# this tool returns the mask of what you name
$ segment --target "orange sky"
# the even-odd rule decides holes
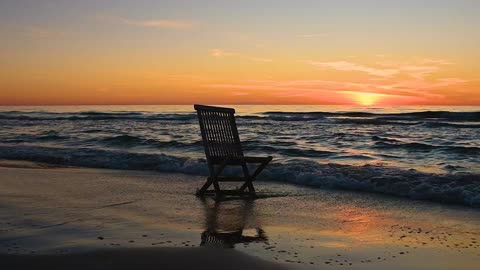
[[[296,1],[295,6],[289,1],[246,1],[241,3],[210,1],[180,1],[172,3],[143,0],[134,4],[120,1],[101,3],[88,0],[75,3],[21,0],[0,3],[0,34],[3,38],[0,44],[0,105],[125,104],[335,104],[379,105],[480,105],[480,50],[480,35],[475,26],[480,25],[480,20],[474,11],[480,9],[480,1],[427,1],[420,7],[413,0],[395,4],[382,1],[341,1],[327,4],[322,1]]]

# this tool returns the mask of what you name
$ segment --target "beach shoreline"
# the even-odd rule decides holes
[[[192,194],[204,181],[204,177],[179,174],[169,174],[153,172],[51,167],[40,164],[9,161],[0,168],[0,231],[0,252],[3,264],[25,266],[38,260],[48,263],[71,263],[64,259],[73,256],[72,261],[84,261],[86,254],[107,254],[114,257],[129,257],[133,265],[137,259],[151,256],[153,265],[161,264],[164,258],[181,258],[171,254],[183,254],[194,261],[196,255],[215,260],[217,254],[229,253],[229,263],[239,259],[239,264],[265,262],[265,269],[280,262],[281,267],[314,269],[327,267],[353,269],[452,269],[475,269],[480,255],[480,213],[478,209],[397,198],[373,194],[315,189],[278,183],[259,182],[255,185],[264,198],[249,202],[237,200],[219,203],[209,200],[201,201]],[[172,259],[171,269],[184,264],[177,259]],[[55,262],[51,261],[56,258],[62,258]]]

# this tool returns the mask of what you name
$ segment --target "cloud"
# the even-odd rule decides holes
[[[304,38],[320,37],[326,37],[330,35],[326,33],[321,33],[319,34],[307,34],[297,35],[297,37]]]
[[[135,26],[152,28],[173,29],[178,29],[180,30],[185,29],[189,29],[194,27],[194,23],[190,21],[186,20],[161,19],[145,20],[141,20],[122,17],[118,16],[104,15],[99,15],[95,18],[108,23],[115,24],[131,25]]]
[[[263,80],[249,81],[244,83],[234,84],[212,84],[206,85],[206,87],[213,88],[244,90],[255,90],[274,91],[279,94],[289,95],[294,94],[311,95],[317,93],[339,92],[342,93],[348,92],[377,94],[382,95],[428,99],[441,97],[435,90],[440,90],[448,87],[460,85],[468,81],[457,78],[444,78],[434,82],[418,81],[401,81],[393,83],[378,82],[376,83],[360,83],[324,80],[293,80],[285,81]]]
[[[398,70],[406,73],[410,76],[417,79],[422,80],[426,77],[439,70],[439,68],[435,66],[420,66],[409,65],[405,66],[401,66]]]
[[[305,61],[306,63],[322,69],[332,69],[342,71],[357,71],[366,73],[371,75],[383,77],[390,77],[398,73],[398,70],[394,69],[380,69],[369,67],[367,66],[346,61],[321,62],[319,62],[308,60],[310,61]]]
[[[224,57],[229,56],[238,55],[237,53],[229,52],[226,51],[222,49],[215,48],[210,50],[210,55],[214,57]]]
[[[263,94],[282,99],[284,101],[301,103],[310,102],[322,102],[330,104],[344,104],[349,103],[356,104],[355,98],[350,97],[361,94],[379,96],[385,98],[406,99],[410,100],[415,99],[422,99],[422,97],[397,95],[393,93],[386,93],[378,94],[365,90],[348,90],[355,88],[347,83],[315,80],[304,80],[302,81],[253,81],[242,84],[218,84],[206,85],[207,88],[213,88],[229,90],[236,94],[236,91],[259,91]]]
[[[439,59],[432,59],[426,58],[424,59],[418,60],[413,63],[409,62],[387,61],[380,61],[375,63],[384,68],[378,68],[355,63],[343,60],[338,61],[324,62],[308,60],[306,63],[322,69],[331,69],[341,71],[353,71],[362,72],[377,77],[370,80],[376,80],[386,78],[390,78],[396,75],[404,74],[416,79],[422,80],[434,73],[439,71],[443,65],[448,65],[453,64],[447,60]]]
[[[311,61],[301,61],[321,69],[329,69],[341,71],[355,71],[369,74],[369,78],[358,81],[345,81],[307,79],[303,80],[252,80],[236,83],[228,83],[208,84],[203,86],[210,89],[227,89],[240,92],[259,92],[276,97],[306,102],[325,102],[335,104],[348,102],[356,96],[361,97],[372,96],[387,104],[428,104],[432,103],[443,104],[457,95],[459,91],[471,91],[467,84],[473,82],[458,78],[439,78],[431,75],[441,70],[443,65],[451,65],[449,61],[438,59],[424,59],[401,62],[382,62],[373,67],[366,65],[358,64],[347,61],[333,61],[329,62]],[[223,51],[216,51],[216,55],[220,57],[227,56],[234,53]],[[294,99],[297,97],[305,97],[300,100]]]
[[[442,59],[437,59],[425,58],[420,61],[420,62],[424,64],[432,64],[445,65],[449,65],[453,64],[452,62]]]
[[[122,20],[124,24],[140,26],[146,27],[157,28],[178,29],[189,29],[193,27],[193,23],[189,21],[175,20],[140,20],[122,19]]]
[[[209,52],[212,57],[220,58],[224,57],[228,57],[233,56],[252,61],[257,62],[270,62],[274,61],[272,59],[256,57],[249,56],[241,53],[227,51],[222,49],[216,48],[212,49]]]

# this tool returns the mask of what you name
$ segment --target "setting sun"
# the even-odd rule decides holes
[[[369,106],[373,105],[377,103],[381,96],[381,95],[373,93],[354,93],[354,101],[359,105],[365,106]]]

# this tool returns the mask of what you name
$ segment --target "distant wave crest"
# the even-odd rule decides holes
[[[349,117],[372,118],[380,118],[386,120],[414,120],[437,119],[441,119],[453,121],[480,121],[480,112],[460,112],[438,111],[424,111],[420,112],[392,113],[381,113],[359,112],[265,112],[264,115],[273,116],[281,116],[292,117],[292,116],[308,118],[309,117]]]
[[[428,126],[433,127],[480,128],[480,112],[458,112],[436,111],[426,111],[422,112],[396,113],[343,112],[267,112],[255,115],[239,115],[238,119],[251,120],[290,121],[315,121],[328,119],[336,124],[353,124],[376,125],[416,125],[424,123],[426,120]],[[94,112],[61,113],[37,111],[24,112],[16,111],[8,111],[6,112],[0,112],[0,119],[7,120],[16,120],[37,121],[60,120],[70,121],[85,120],[136,120],[140,121],[145,120],[180,121],[195,121],[197,116],[193,113],[170,113],[124,112]],[[478,122],[463,124],[457,122]]]
[[[23,112],[12,111],[8,112],[0,112],[0,119],[9,120],[38,121],[62,120],[67,121],[92,120],[135,120],[139,121],[144,120],[149,121],[153,120],[170,121],[177,121],[194,120],[197,116],[194,114],[178,114],[174,113],[168,114],[161,113],[157,114],[153,113],[131,112],[111,112],[107,113],[101,112],[89,112],[67,113],[39,112]]]

